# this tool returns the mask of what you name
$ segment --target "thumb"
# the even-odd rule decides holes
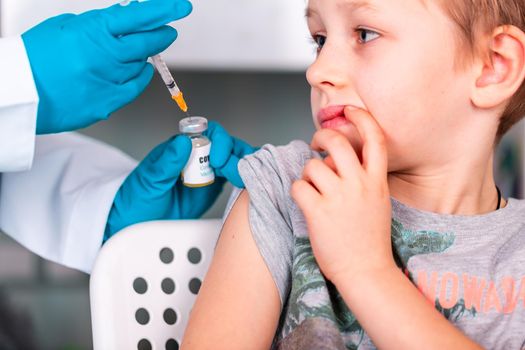
[[[189,1],[173,0],[154,0],[156,1],[132,2],[125,6],[117,4],[105,9],[95,10],[105,21],[106,27],[112,35],[116,37],[127,34],[147,31],[152,30],[189,15],[192,10],[192,5]]]
[[[147,156],[137,169],[137,174],[138,180],[147,191],[151,193],[166,192],[172,189],[179,178],[181,172],[184,168],[190,156],[192,148],[192,144],[189,138],[183,135],[178,135],[157,148]]]
[[[185,135],[178,135],[168,141],[168,145],[163,153],[158,160],[159,166],[165,166],[168,172],[172,175],[178,177],[186,165],[190,157],[192,150],[192,143],[189,137]]]

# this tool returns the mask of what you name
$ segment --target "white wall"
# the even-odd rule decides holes
[[[309,36],[304,17],[305,0],[193,0],[194,11],[190,16],[173,24],[179,31],[179,37],[174,45],[166,51],[167,62],[180,68],[201,69],[256,70],[278,70],[303,71],[312,60],[314,55],[314,50],[307,40]],[[66,12],[79,13],[90,9],[106,7],[116,2],[107,0],[1,0],[2,32],[4,36],[19,35],[32,26],[49,17]]]

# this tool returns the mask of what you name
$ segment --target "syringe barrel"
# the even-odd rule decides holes
[[[156,55],[151,57],[153,63],[157,70],[161,76],[166,86],[169,90],[172,96],[176,96],[180,93],[180,89],[179,89],[170,72],[165,62],[160,55]]]

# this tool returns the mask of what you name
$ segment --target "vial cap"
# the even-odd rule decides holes
[[[193,116],[195,117],[187,117],[180,120],[179,125],[179,129],[181,133],[201,133],[207,130],[208,126],[208,122],[206,118],[198,116]]]

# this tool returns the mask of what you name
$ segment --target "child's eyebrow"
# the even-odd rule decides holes
[[[348,0],[343,2],[337,5],[342,10],[346,10],[350,12],[353,12],[362,9],[370,10],[374,10],[375,11],[376,9],[369,0]]]
[[[373,11],[377,11],[376,7],[373,6],[370,1],[366,0],[347,0],[338,4],[337,7],[341,10],[347,11],[351,13],[352,12],[362,9]],[[307,7],[305,13],[305,17],[308,18],[312,17],[312,15],[317,13],[313,8]]]
[[[305,10],[305,18],[309,19],[310,18],[314,15],[312,14],[317,14],[317,12],[310,7],[307,7]]]

